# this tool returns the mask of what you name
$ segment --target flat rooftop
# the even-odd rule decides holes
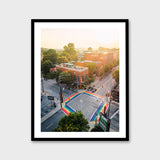
[[[77,71],[83,71],[88,70],[88,67],[72,66],[71,64],[71,67],[60,65],[56,65],[56,67],[58,67],[70,70]]]

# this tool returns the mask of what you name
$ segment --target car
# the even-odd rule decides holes
[[[93,93],[97,91],[98,90],[94,88],[90,91]]]
[[[54,100],[54,96],[47,96],[48,100]]]
[[[98,90],[94,88],[92,91],[93,93],[97,91]]]
[[[93,89],[94,88],[90,87],[86,90],[88,91],[92,91]]]

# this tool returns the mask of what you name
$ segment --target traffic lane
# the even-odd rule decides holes
[[[109,93],[112,87],[112,77],[109,78],[111,79],[106,80],[101,86],[98,90],[97,88],[97,91],[95,93],[105,98],[106,96],[106,92],[107,94],[109,90]]]
[[[117,103],[111,102],[110,106],[110,110],[109,117],[111,118],[114,113],[118,110],[119,110],[119,104]]]
[[[59,126],[58,125],[58,124],[61,118],[65,116],[64,112],[60,110],[61,111],[56,112],[56,113],[41,124],[41,132],[49,132],[54,130],[52,129],[54,129]]]
[[[96,89],[99,89],[96,87],[101,86],[107,81],[112,78],[112,73],[111,73],[106,76],[101,80],[97,80],[96,84],[94,84]]]
[[[119,132],[119,111],[111,120],[110,128],[114,131]]]

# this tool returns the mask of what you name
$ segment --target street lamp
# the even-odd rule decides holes
[[[59,80],[58,81],[60,89],[59,93],[60,97],[60,103],[62,109],[63,98],[62,89],[63,91],[61,84],[61,76],[59,76]]]

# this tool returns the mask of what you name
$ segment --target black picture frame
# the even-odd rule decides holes
[[[129,20],[127,19],[31,19],[31,141],[129,141]],[[35,84],[35,41],[34,36],[35,32],[35,28],[34,27],[35,23],[46,23],[63,22],[74,22],[79,23],[84,22],[88,22],[90,23],[95,22],[100,23],[98,22],[105,23],[111,22],[114,23],[125,23],[125,46],[126,54],[125,64],[126,72],[126,89],[125,87],[126,93],[126,114],[125,112],[126,120],[126,137],[122,138],[91,138],[93,137],[89,138],[39,138],[35,137],[35,132],[34,134],[35,126],[35,116],[34,118],[35,110],[35,105],[34,107],[35,99],[35,88],[34,90]]]

